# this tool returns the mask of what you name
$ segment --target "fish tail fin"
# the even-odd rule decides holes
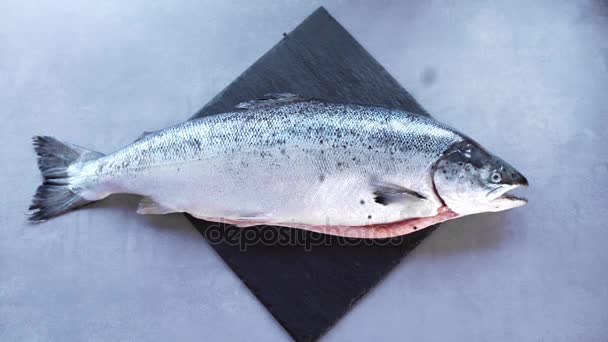
[[[72,183],[79,174],[81,167],[69,167],[102,157],[104,155],[78,146],[61,142],[53,137],[45,136],[34,136],[33,141],[34,148],[38,156],[37,163],[44,181],[38,188],[29,208],[29,221],[33,223],[39,223],[91,202],[81,196],[82,190],[75,190]]]

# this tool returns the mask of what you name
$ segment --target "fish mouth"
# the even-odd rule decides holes
[[[489,200],[493,202],[496,201],[511,201],[521,203],[520,206],[525,204],[529,201],[525,198],[521,197],[508,193],[509,192],[517,188],[527,187],[528,185],[526,181],[525,183],[519,184],[504,185],[499,187],[492,190],[486,195]]]

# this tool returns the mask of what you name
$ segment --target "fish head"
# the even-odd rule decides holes
[[[469,141],[463,141],[452,146],[442,155],[433,168],[433,180],[437,194],[450,209],[462,216],[476,213],[501,211],[525,205],[527,200],[506,193],[518,187],[524,187],[528,185],[527,179],[513,167],[506,162],[488,152],[475,142]]]

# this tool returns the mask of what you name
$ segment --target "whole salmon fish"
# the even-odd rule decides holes
[[[43,136],[34,137],[34,144],[44,182],[38,189],[30,209],[30,221],[39,222],[115,193],[130,193],[144,196],[136,212],[142,214],[159,214],[186,212],[200,219],[244,226],[269,225],[292,227],[347,237],[382,238],[406,234],[443,221],[470,214],[514,208],[525,204],[527,200],[506,194],[510,190],[528,183],[525,177],[504,161],[491,154],[470,138],[429,117],[383,107],[332,103],[305,99],[293,94],[277,94],[240,104],[235,111],[200,118],[148,134],[116,152],[106,155]]]

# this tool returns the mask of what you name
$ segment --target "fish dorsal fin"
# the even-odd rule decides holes
[[[288,93],[276,93],[272,94],[267,94],[262,98],[239,103],[236,108],[249,110],[288,104],[296,102],[304,101],[306,99],[296,94]]]

